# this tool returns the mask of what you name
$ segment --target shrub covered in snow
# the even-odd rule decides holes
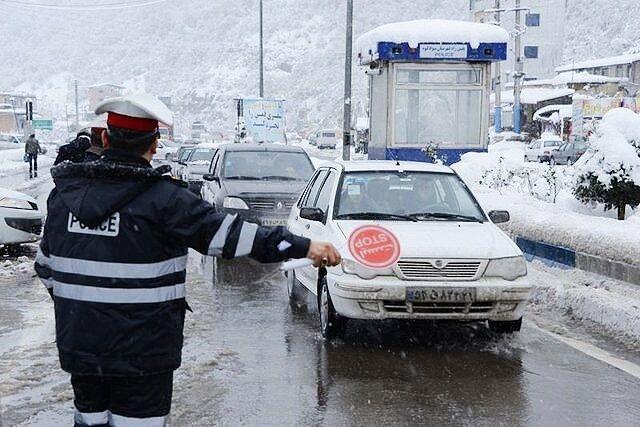
[[[616,208],[620,221],[625,218],[626,205],[636,208],[640,203],[640,158],[639,154],[640,130],[640,116],[629,109],[623,108],[617,108],[608,112],[590,139],[591,149],[575,164],[576,174],[576,180],[573,192],[577,199],[584,203],[598,202],[603,204],[605,210]]]

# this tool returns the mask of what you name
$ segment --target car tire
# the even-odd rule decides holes
[[[318,304],[320,328],[321,333],[324,339],[330,341],[336,338],[343,338],[346,330],[346,319],[337,314],[333,305],[327,285],[326,278],[320,278],[318,298]]]
[[[303,291],[301,283],[297,279],[294,270],[290,270],[292,271],[287,272],[287,288],[288,298],[289,304],[292,310],[296,311],[306,307],[306,305],[303,299]]]
[[[501,334],[506,333],[508,334],[520,331],[522,323],[522,318],[512,321],[495,321],[489,320],[488,323],[489,328],[492,332]]]

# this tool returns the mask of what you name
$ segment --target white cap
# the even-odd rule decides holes
[[[156,120],[169,126],[173,126],[173,114],[164,103],[157,98],[148,94],[139,93],[141,94],[134,94],[108,99],[98,104],[95,110],[95,115],[111,112],[134,118],[140,118]]]

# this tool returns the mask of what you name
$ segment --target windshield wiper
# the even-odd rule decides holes
[[[260,180],[260,178],[252,176],[247,176],[238,175],[234,176],[228,176],[224,178],[227,180]]]
[[[288,176],[272,175],[270,176],[264,176],[259,179],[264,180],[287,180],[285,181],[297,180],[297,178],[292,177]]]
[[[451,219],[472,222],[477,222],[482,223],[483,221],[481,219],[474,216],[441,212],[425,212],[421,213],[414,213],[407,215],[415,219],[424,218]]]
[[[336,215],[334,219],[393,219],[417,222],[418,220],[410,216],[389,213],[375,212],[357,212],[353,213],[348,213]]]

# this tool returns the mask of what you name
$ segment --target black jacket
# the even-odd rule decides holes
[[[141,375],[174,370],[180,365],[185,311],[185,284],[187,248],[192,248],[202,253],[227,258],[248,255],[261,262],[275,262],[290,258],[303,258],[308,250],[309,240],[291,234],[282,228],[264,228],[245,222],[234,216],[216,213],[211,205],[199,199],[178,182],[162,175],[162,168],[154,169],[143,159],[109,149],[100,161],[81,163],[65,162],[51,170],[55,185],[48,199],[48,214],[35,266],[37,273],[52,295],[55,308],[57,343],[62,369],[76,374],[121,375]]]
[[[90,148],[91,145],[89,136],[84,135],[80,135],[72,141],[67,144],[60,146],[54,164],[55,166],[64,161],[81,162],[86,161],[85,154],[86,150]]]

